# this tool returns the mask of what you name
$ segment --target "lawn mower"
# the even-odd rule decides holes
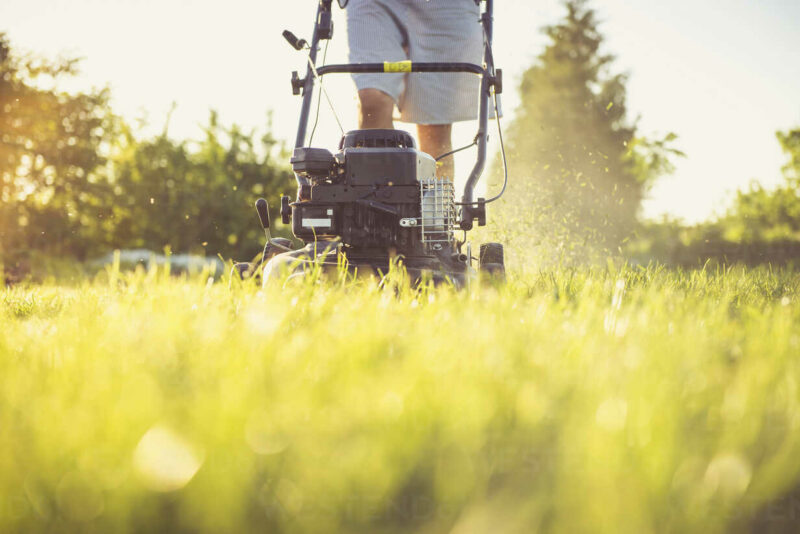
[[[386,274],[393,262],[402,265],[414,282],[429,279],[437,283],[447,281],[461,287],[480,272],[496,278],[504,277],[504,247],[497,242],[480,245],[479,257],[475,258],[467,236],[476,221],[480,227],[486,225],[486,204],[498,199],[505,192],[508,176],[504,150],[503,161],[505,176],[502,190],[496,197],[474,199],[474,190],[484,169],[486,161],[490,108],[493,104],[502,147],[497,96],[502,90],[502,71],[495,68],[492,54],[493,0],[484,0],[480,20],[484,33],[484,64],[433,62],[398,62],[316,65],[319,44],[333,37],[332,0],[319,0],[311,44],[286,30],[283,37],[298,51],[308,50],[306,75],[302,78],[294,71],[291,82],[293,93],[302,96],[300,119],[291,164],[297,181],[297,195],[293,202],[287,195],[281,196],[280,213],[283,224],[291,224],[293,234],[306,245],[293,250],[289,239],[270,237],[270,219],[267,201],[258,199],[256,207],[267,241],[259,262],[236,264],[235,271],[243,277],[261,274],[264,283],[288,271],[299,276],[314,268],[339,270],[344,266],[352,273]],[[315,81],[323,92],[322,77],[333,73],[399,73],[421,76],[431,72],[470,73],[481,77],[478,132],[472,145],[435,157],[418,150],[412,135],[400,130],[356,130],[344,133],[335,154],[326,149],[305,146]],[[473,146],[477,147],[477,160],[466,182],[460,201],[456,201],[455,188],[452,179],[439,179],[436,175],[436,161]]]

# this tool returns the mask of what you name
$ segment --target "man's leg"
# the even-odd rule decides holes
[[[420,150],[436,158],[452,150],[452,124],[440,125],[425,125],[421,124],[417,126]],[[446,177],[454,181],[454,160],[453,156],[449,156],[437,164],[437,177],[442,178]]]
[[[381,90],[375,89],[363,89],[358,92],[359,100],[359,129],[394,129],[392,117],[394,108],[394,102],[393,98]]]

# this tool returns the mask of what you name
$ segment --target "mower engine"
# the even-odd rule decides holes
[[[298,201],[290,204],[293,234],[307,243],[322,241],[338,241],[350,264],[368,264],[375,268],[387,268],[390,256],[401,255],[408,269],[443,269],[451,274],[466,271],[468,256],[458,253],[454,230],[457,219],[453,181],[436,179],[436,161],[429,155],[416,149],[414,140],[408,133],[398,130],[356,130],[345,134],[335,155],[326,149],[302,147],[295,149],[291,162],[294,172],[305,179],[309,185],[302,186]]]

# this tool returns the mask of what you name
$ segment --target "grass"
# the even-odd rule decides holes
[[[387,288],[344,280],[266,288],[209,281],[205,276],[172,277],[157,269],[125,274],[112,269],[93,280],[67,286],[47,284],[0,290],[0,532],[506,532],[723,532],[789,524],[799,508],[782,498],[800,484],[800,275],[789,271],[735,269],[681,272],[658,268],[566,269],[514,276],[504,288],[474,286],[471,290]]]

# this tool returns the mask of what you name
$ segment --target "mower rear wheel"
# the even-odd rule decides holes
[[[479,265],[481,273],[493,279],[504,279],[505,275],[504,256],[504,249],[502,244],[498,243],[485,243],[480,246],[480,261]]]

